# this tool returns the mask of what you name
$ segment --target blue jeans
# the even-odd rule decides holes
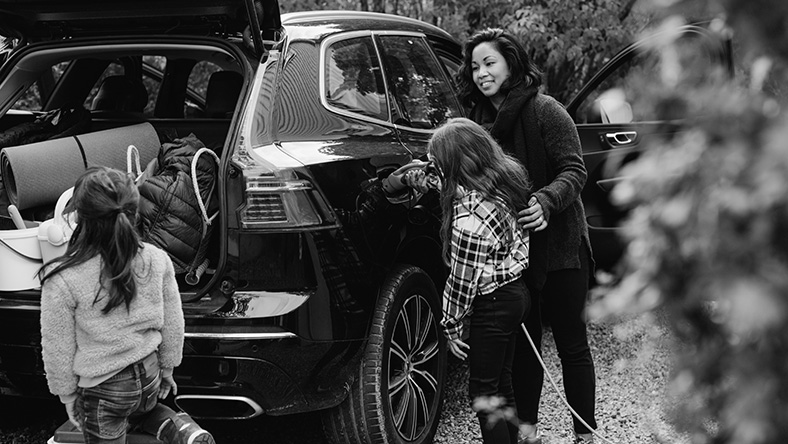
[[[505,402],[505,406],[516,411],[516,407],[512,383],[512,367],[518,328],[530,305],[530,299],[522,278],[497,289],[488,295],[479,295],[474,299],[468,343],[470,347],[469,380],[469,394],[473,402],[479,397],[501,397]],[[491,412],[479,410],[476,413],[479,420],[484,444],[516,444],[518,429],[516,422],[499,419]]]
[[[125,444],[127,432],[136,427],[148,433],[155,435],[165,420],[175,416],[175,412],[165,405],[158,403],[158,394],[161,381],[161,376],[156,354],[154,353],[144,359],[127,367],[120,372],[97,386],[88,388],[79,388],[76,406],[82,427],[85,444]]]

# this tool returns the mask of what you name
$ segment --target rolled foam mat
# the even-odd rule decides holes
[[[137,147],[143,167],[158,154],[161,145],[154,127],[149,123],[139,124],[13,147],[7,147],[0,151],[0,169],[9,200],[21,210],[47,204],[54,204],[65,190],[73,186],[77,178],[90,166],[106,166],[126,171],[127,167],[126,161],[128,145],[132,144]]]

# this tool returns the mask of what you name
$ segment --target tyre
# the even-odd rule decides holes
[[[324,413],[323,420],[327,438],[335,444],[365,444],[370,443],[401,444],[423,444],[432,442],[440,417],[446,373],[446,343],[439,322],[441,312],[437,293],[431,278],[420,268],[412,266],[397,266],[382,286],[372,321],[369,338],[357,377],[344,403]]]

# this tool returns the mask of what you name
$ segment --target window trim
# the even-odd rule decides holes
[[[443,64],[427,36],[422,33],[410,31],[384,30],[363,30],[359,31],[351,31],[335,34],[323,40],[320,45],[319,52],[318,85],[321,105],[327,110],[335,114],[375,124],[393,128],[397,130],[429,135],[433,133],[436,129],[415,128],[410,126],[397,124],[392,121],[392,93],[389,83],[388,72],[382,57],[378,36],[412,37],[422,40],[428,49],[435,63],[440,67],[443,79],[448,85],[453,85]],[[329,47],[338,41],[367,36],[372,39],[383,76],[385,91],[388,119],[383,120],[334,106],[329,103],[326,98],[326,60]],[[460,112],[460,116],[465,114],[461,105],[457,102],[457,108]]]
[[[443,81],[453,88],[454,84],[448,75],[447,68],[443,63],[437,50],[428,37],[424,34],[414,32],[386,31],[377,31],[373,32],[376,48],[379,44],[377,36],[405,36],[416,37],[423,41],[435,64],[439,67],[443,77]],[[424,128],[417,128],[409,126],[394,124],[395,128],[399,130],[412,132],[420,134],[432,134],[437,128],[428,129]],[[455,95],[451,95],[455,102],[456,108],[460,111],[459,116],[465,116],[464,110]],[[388,75],[388,71],[383,79],[387,81]],[[387,94],[390,94],[387,83]],[[382,60],[382,56],[379,58]]]
[[[382,63],[380,51],[374,38],[374,33],[371,31],[352,31],[334,35],[322,41],[320,46],[318,74],[320,102],[323,107],[329,111],[343,116],[365,121],[376,124],[380,124],[389,126],[393,125],[392,120],[390,99],[389,94],[389,87],[387,82],[385,69]],[[372,42],[383,79],[385,89],[384,94],[386,101],[386,120],[380,119],[334,106],[328,102],[326,86],[327,76],[326,68],[327,56],[330,47],[339,41],[368,37]]]

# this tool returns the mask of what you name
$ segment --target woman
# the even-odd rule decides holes
[[[428,155],[440,177],[443,253],[450,270],[443,296],[443,317],[441,322],[451,353],[463,360],[470,355],[469,394],[480,422],[484,444],[516,444],[518,433],[517,421],[499,420],[499,413],[515,409],[511,380],[511,368],[518,326],[529,304],[521,272],[528,266],[528,236],[517,224],[516,209],[526,204],[529,185],[525,171],[515,159],[505,153],[482,127],[467,119],[450,119],[434,133],[428,145]],[[470,329],[467,344],[462,339],[463,319],[470,315]]]
[[[570,116],[557,101],[538,92],[542,75],[517,39],[501,29],[486,29],[472,36],[465,45],[463,62],[458,73],[458,82],[464,103],[471,108],[470,118],[487,128],[507,153],[514,155],[525,167],[533,184],[533,192],[526,206],[519,208],[519,220],[523,228],[531,231],[531,263],[525,277],[532,300],[532,308],[525,324],[537,347],[541,346],[543,320],[551,326],[561,362],[566,395],[571,406],[593,428],[597,428],[594,417],[595,395],[595,370],[588,342],[584,312],[593,265],[585,217],[580,195],[587,177],[577,130]],[[544,373],[525,336],[518,340],[514,368],[514,387],[521,427],[527,443],[540,443],[537,432],[538,410]],[[592,442],[591,430],[573,417],[576,443]]]
[[[41,268],[41,329],[44,366],[50,391],[59,396],[73,425],[82,430],[85,443],[125,443],[128,430],[136,425],[167,443],[212,444],[214,440],[210,433],[200,428],[184,413],[177,414],[156,400],[178,390],[172,372],[182,359],[184,320],[172,262],[164,251],[140,241],[135,226],[139,196],[133,180],[121,171],[100,167],[91,167],[76,182],[72,199],[66,209],[76,211],[77,223],[65,255]]]

